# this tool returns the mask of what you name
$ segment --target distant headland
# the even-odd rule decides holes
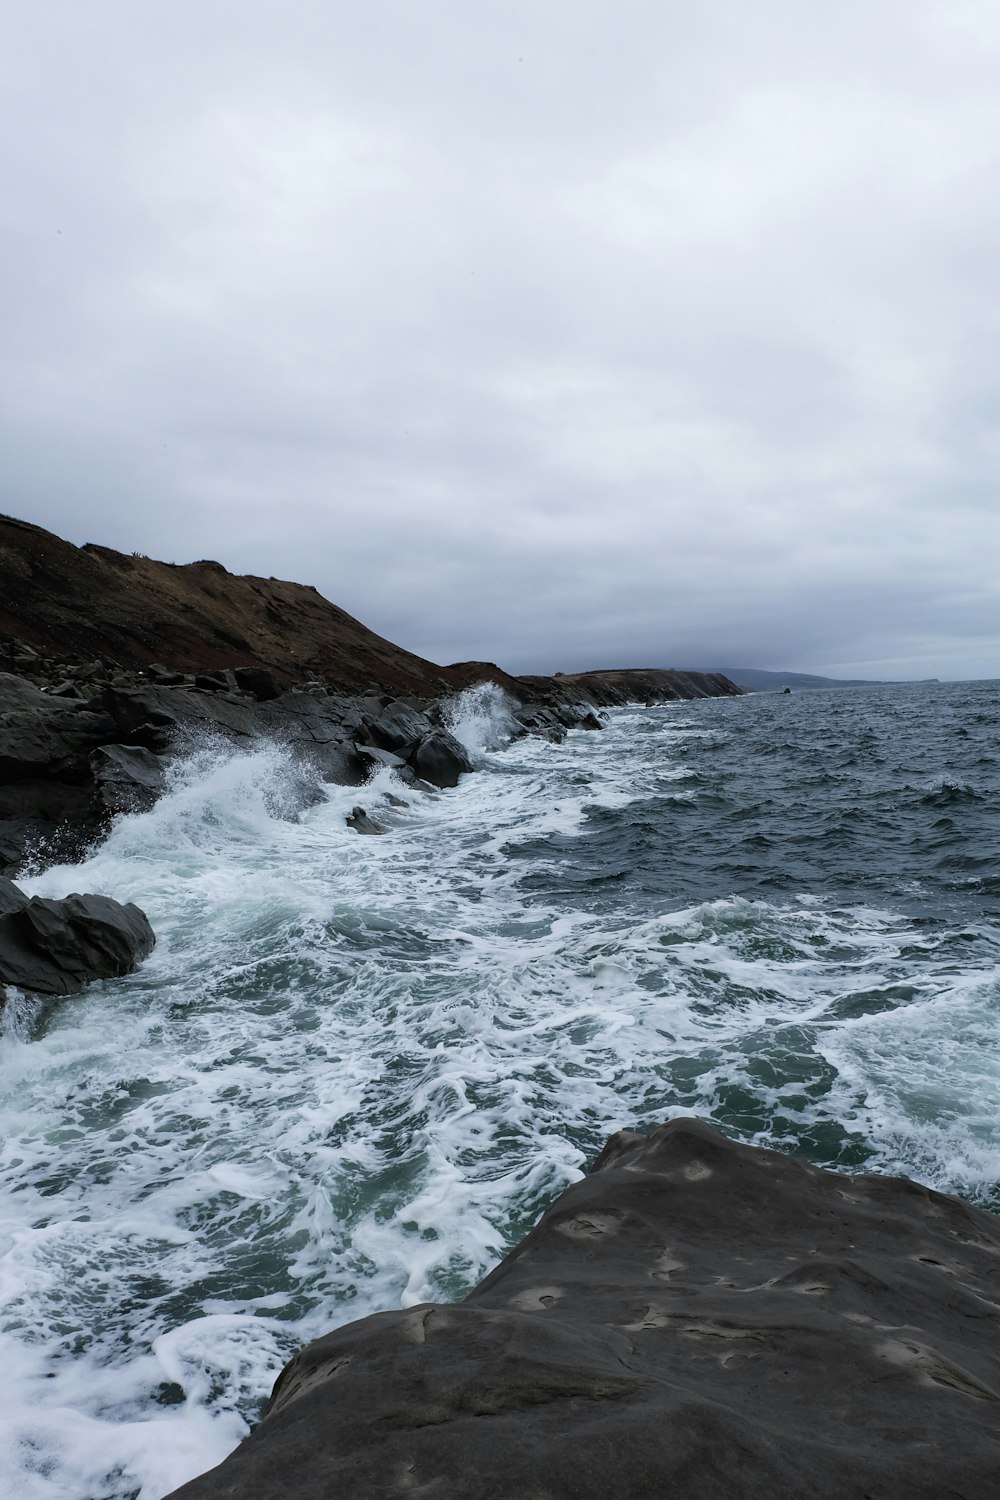
[[[871,679],[843,679],[792,671],[776,671],[751,668],[720,668],[720,673],[751,692],[780,692],[787,688],[797,691],[901,685],[899,680]],[[926,684],[938,682],[937,677],[918,680]]]

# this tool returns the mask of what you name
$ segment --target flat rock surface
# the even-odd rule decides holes
[[[611,1139],[589,1176],[562,1194],[523,1243],[462,1303],[379,1314],[339,1329],[304,1349],[280,1376],[263,1423],[223,1465],[176,1491],[174,1500],[309,1500],[395,1496],[439,1500],[807,1500],[991,1500],[1000,1492],[1000,1220],[904,1179],[829,1174],[785,1156],[736,1144],[702,1122],[678,1119],[647,1138],[624,1132]]]

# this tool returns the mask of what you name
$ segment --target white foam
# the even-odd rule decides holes
[[[472,758],[481,760],[487,752],[498,750],[509,744],[514,730],[514,712],[516,705],[507,693],[495,683],[487,681],[474,685],[455,697],[445,708],[444,719],[447,728],[463,745]]]
[[[997,1048],[997,1017],[1000,981],[971,974],[952,978],[917,1003],[847,1020],[820,1038],[819,1049],[837,1070],[836,1105],[843,1119],[853,1121],[877,1147],[876,1165],[883,1171],[908,1173],[941,1190],[982,1197],[1000,1182],[1000,1055]]]

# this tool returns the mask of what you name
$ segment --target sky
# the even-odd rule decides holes
[[[1000,9],[995,0],[491,0],[0,0],[0,509],[66,536],[178,562],[214,557],[232,570],[307,582],[382,634],[434,660],[493,659],[512,671],[568,671],[605,666],[748,666],[874,677],[1000,677]]]

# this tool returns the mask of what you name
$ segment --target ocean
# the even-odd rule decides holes
[[[384,770],[364,789],[315,786],[276,743],[241,751],[206,741],[174,766],[169,793],[149,813],[121,818],[84,865],[51,869],[20,881],[34,895],[97,890],[145,908],[159,941],[139,973],[54,1004],[13,995],[0,1034],[0,1488],[14,1500],[153,1500],[225,1457],[257,1418],[280,1366],[305,1340],[374,1311],[463,1296],[525,1233],[556,1194],[580,1176],[609,1133],[693,1113],[737,1137],[849,1172],[902,1173],[1000,1212],[1000,683],[984,682],[706,700],[610,711],[604,733],[573,731],[562,744],[509,739],[509,715],[497,689],[475,689],[452,705],[452,721],[479,768],[452,791],[417,797]],[[344,820],[359,801],[388,829],[386,837],[359,837]]]

